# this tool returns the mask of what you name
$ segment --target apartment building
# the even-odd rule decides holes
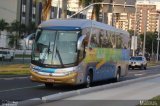
[[[159,31],[158,30],[158,23],[159,23],[158,19],[159,13],[156,11],[160,10],[160,2],[147,0],[141,0],[137,1],[136,5],[137,9],[136,16],[136,21],[135,18],[135,14],[130,14],[130,18],[129,20],[130,24],[129,25],[129,29],[132,30],[135,28],[135,24],[136,26],[136,30],[137,34],[141,34],[144,33],[145,27],[146,25],[146,31],[151,32]]]
[[[145,25],[146,27],[146,31],[152,32],[157,31],[158,26],[157,22],[158,24],[158,20],[157,5],[155,3],[147,1],[142,1],[144,2],[140,1],[142,2],[137,2],[137,30],[138,34],[144,33],[145,29]]]

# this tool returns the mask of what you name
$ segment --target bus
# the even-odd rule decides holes
[[[30,68],[31,75],[30,79],[35,82],[44,83],[46,87],[50,87],[56,84],[63,84],[74,85],[85,84],[86,87],[90,87],[93,82],[98,81],[112,79],[119,82],[120,77],[127,76],[130,51],[129,48],[130,37],[128,32],[102,23],[91,20],[83,19],[51,19],[40,24],[36,32],[32,49],[31,63]]]

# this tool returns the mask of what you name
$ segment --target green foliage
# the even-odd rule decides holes
[[[9,24],[7,22],[6,23],[4,19],[1,19],[0,22],[0,31],[2,31],[7,28]]]
[[[9,37],[9,41],[8,45],[12,48],[20,48],[20,37],[17,36],[19,35],[10,35]]]
[[[13,21],[15,22],[12,22],[10,26],[10,30],[12,33],[13,34],[9,36],[9,46],[11,47],[15,47],[17,50],[20,46],[20,45],[19,41],[21,36],[20,37],[22,30],[25,30],[25,25],[23,24],[19,24],[21,23],[17,21]]]
[[[152,51],[152,41],[153,43],[153,49],[154,53],[156,53],[157,47],[157,39],[156,41],[157,37],[156,39],[156,34],[152,32],[147,32],[146,35],[146,43],[145,48],[146,46],[146,52],[147,52],[151,53]],[[144,36],[144,34],[140,34],[142,35],[139,35],[141,39],[142,43],[143,42]]]
[[[0,34],[1,36],[1,31],[5,30],[6,29],[7,29],[9,24],[7,22],[6,23],[4,19],[1,19],[0,22]]]

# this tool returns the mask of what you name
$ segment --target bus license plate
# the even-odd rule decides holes
[[[47,79],[47,82],[54,82],[54,80],[52,79]]]

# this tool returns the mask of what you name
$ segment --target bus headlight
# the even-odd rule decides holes
[[[74,70],[59,70],[54,73],[58,74],[69,75],[75,72]]]

